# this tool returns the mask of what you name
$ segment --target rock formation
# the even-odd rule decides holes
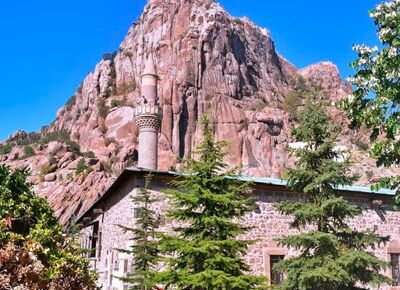
[[[198,121],[203,114],[208,114],[213,121],[216,139],[229,141],[227,162],[233,167],[241,164],[244,175],[280,177],[290,162],[284,148],[291,141],[290,130],[294,123],[293,118],[283,105],[289,93],[297,89],[299,77],[303,86],[316,89],[328,104],[347,96],[351,89],[347,84],[343,84],[336,66],[327,62],[318,64],[299,70],[278,54],[268,31],[257,26],[246,18],[236,18],[231,16],[217,3],[211,0],[150,0],[139,18],[133,25],[116,53],[106,54],[87,77],[67,104],[58,111],[55,121],[36,136],[19,131],[5,142],[13,145],[12,151],[2,155],[0,161],[13,166],[31,169],[36,190],[42,195],[47,197],[62,221],[66,222],[73,214],[78,215],[88,207],[108,186],[124,167],[135,165],[137,161],[138,130],[134,118],[134,109],[140,96],[140,81],[147,55],[153,52],[159,77],[158,96],[163,111],[162,126],[159,136],[159,169],[165,170],[179,168],[178,158],[188,156],[202,137],[201,126]],[[355,149],[365,143],[365,138],[345,129],[346,116],[331,105],[329,109],[333,117],[344,126],[342,145],[352,149],[358,160],[357,168],[364,176],[362,183],[377,176],[378,172],[364,151]],[[70,139],[49,142],[37,141],[54,132],[69,132]],[[23,145],[29,143],[35,150],[36,156],[23,158]],[[73,150],[74,144],[78,144],[83,155]],[[88,166],[82,171],[77,169],[79,162]]]

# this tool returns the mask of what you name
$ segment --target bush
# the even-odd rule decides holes
[[[61,290],[74,289],[96,289],[96,275],[91,271],[88,260],[81,255],[74,235],[65,233],[61,225],[59,225],[53,211],[45,199],[37,196],[33,191],[31,186],[26,181],[27,175],[25,171],[18,170],[12,171],[7,166],[0,166],[0,188],[4,189],[0,197],[0,268],[1,274],[0,289],[39,289],[46,290],[57,289]]]
[[[70,141],[70,134],[68,131],[64,130],[60,131],[50,132],[43,136],[42,137],[39,141],[40,144],[47,144],[52,141],[56,141],[65,142]]]
[[[104,163],[103,164],[104,172],[105,172],[111,175],[113,174],[113,170],[112,165],[110,162],[106,162]]]
[[[30,132],[32,133],[28,133],[26,136],[22,136],[15,140],[16,144],[21,146],[25,145],[29,145],[38,142],[40,139],[40,134],[35,132]],[[47,127],[45,126],[42,127],[43,130],[43,127]]]
[[[39,176],[41,181],[44,181],[44,178],[46,175],[55,171],[55,166],[54,166],[50,163],[51,161],[45,165],[40,169]]]
[[[66,110],[69,111],[70,111],[72,107],[75,103],[76,98],[74,94],[73,96],[70,97],[65,106]]]
[[[33,147],[29,145],[25,145],[23,149],[24,154],[24,158],[28,158],[36,155],[36,154],[33,148],[31,148]]]
[[[2,146],[0,146],[0,155],[4,155],[8,154],[12,151],[12,147],[11,144],[7,143],[9,144],[6,144]]]
[[[120,107],[126,106],[127,104],[127,99],[125,98],[121,99],[123,100],[113,99],[111,102],[111,108]]]
[[[76,174],[79,175],[85,172],[88,173],[92,171],[92,169],[88,166],[83,158],[79,160],[76,168]]]
[[[64,131],[60,131],[50,132],[43,136],[39,141],[40,144],[47,144],[50,142],[54,141],[58,141],[66,143],[69,148],[71,152],[75,153],[77,155],[81,155],[80,148],[79,144],[71,140],[70,134],[68,131],[62,130]]]
[[[86,151],[88,152],[83,152],[82,155],[86,158],[95,158],[95,153],[92,151]]]
[[[107,117],[108,113],[108,108],[105,103],[105,101],[102,97],[100,100],[99,98],[98,105],[98,115],[100,118],[105,119]]]
[[[119,107],[121,104],[121,100],[113,99],[111,102],[111,108]]]
[[[102,58],[103,58],[104,61],[107,61],[112,59],[112,57],[110,53],[104,53]]]
[[[81,155],[80,147],[79,144],[74,141],[70,140],[69,139],[66,143],[70,151],[77,155]]]

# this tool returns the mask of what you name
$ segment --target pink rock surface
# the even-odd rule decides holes
[[[178,168],[177,159],[189,156],[202,137],[200,119],[203,114],[208,114],[213,123],[216,140],[227,140],[229,155],[226,160],[231,167],[242,165],[242,174],[249,175],[280,177],[291,162],[284,148],[291,140],[290,131],[294,124],[290,115],[282,109],[282,104],[295,79],[301,76],[309,83],[320,86],[322,96],[332,103],[329,111],[337,123],[346,127],[347,121],[344,114],[333,107],[333,102],[346,96],[350,91],[349,85],[343,84],[336,66],[329,62],[324,62],[299,70],[278,54],[268,31],[257,26],[248,19],[232,17],[212,0],[153,0],[148,2],[142,15],[130,29],[113,61],[104,59],[98,63],[93,72],[89,73],[69,104],[60,109],[55,120],[46,132],[65,130],[70,131],[72,139],[80,145],[82,152],[92,151],[96,157],[96,163],[85,157],[93,171],[86,176],[75,173],[79,157],[64,144],[57,142],[35,147],[38,153],[27,161],[19,160],[22,155],[22,146],[15,145],[11,153],[1,157],[0,162],[16,167],[27,167],[32,170],[35,189],[43,196],[47,197],[61,221],[65,222],[73,215],[80,215],[105,190],[124,168],[134,165],[137,160],[138,133],[134,120],[133,110],[140,95],[140,79],[147,56],[151,51],[154,55],[159,79],[158,93],[163,111],[162,127],[159,136],[159,168],[164,170]],[[367,182],[366,173],[373,177],[393,173],[387,169],[376,169],[372,160],[349,141],[353,138],[366,139],[366,135],[356,135],[352,131],[345,129],[340,144],[352,150],[357,158],[355,170],[363,175],[362,183]],[[56,179],[40,172],[50,162],[54,162]],[[15,143],[19,138],[27,137],[25,132],[18,131],[8,140]],[[58,158],[49,160],[50,153]]]

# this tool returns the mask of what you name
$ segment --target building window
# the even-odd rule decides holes
[[[97,245],[99,238],[99,222],[95,222],[92,226],[92,234],[90,237],[90,248],[89,257],[91,258],[95,258],[96,256]]]
[[[274,285],[280,285],[283,280],[283,273],[279,272],[274,269],[275,264],[276,264],[283,260],[285,256],[283,255],[270,255],[270,274],[271,284]]]
[[[398,253],[394,254],[390,254],[391,260],[392,276],[393,286],[400,286],[400,264],[399,266],[400,254]]]

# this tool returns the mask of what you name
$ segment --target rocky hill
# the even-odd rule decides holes
[[[236,18],[231,16],[218,4],[211,0],[149,0],[139,19],[133,24],[117,52],[104,55],[93,71],[85,79],[66,105],[58,111],[55,121],[39,133],[16,132],[0,146],[0,162],[16,167],[31,169],[36,191],[48,198],[62,222],[83,211],[104,191],[125,167],[134,165],[137,160],[137,130],[134,120],[134,108],[140,93],[140,77],[148,54],[152,52],[155,58],[160,81],[158,90],[163,111],[162,130],[159,139],[159,169],[167,170],[179,168],[177,161],[181,157],[188,156],[201,138],[202,134],[198,120],[205,112],[212,117],[217,139],[229,141],[229,156],[226,161],[232,166],[243,165],[243,175],[251,175],[281,177],[290,162],[284,148],[291,142],[290,131],[307,96],[317,91],[322,100],[330,104],[329,111],[336,122],[343,125],[343,138],[339,144],[351,150],[357,161],[354,170],[362,175],[359,183],[365,183],[391,171],[376,170],[374,161],[367,156],[367,134],[354,133],[346,128],[347,121],[344,114],[334,107],[333,102],[347,96],[352,91],[348,85],[343,84],[336,66],[327,61],[299,70],[278,54],[268,31],[257,26],[246,18]]]

